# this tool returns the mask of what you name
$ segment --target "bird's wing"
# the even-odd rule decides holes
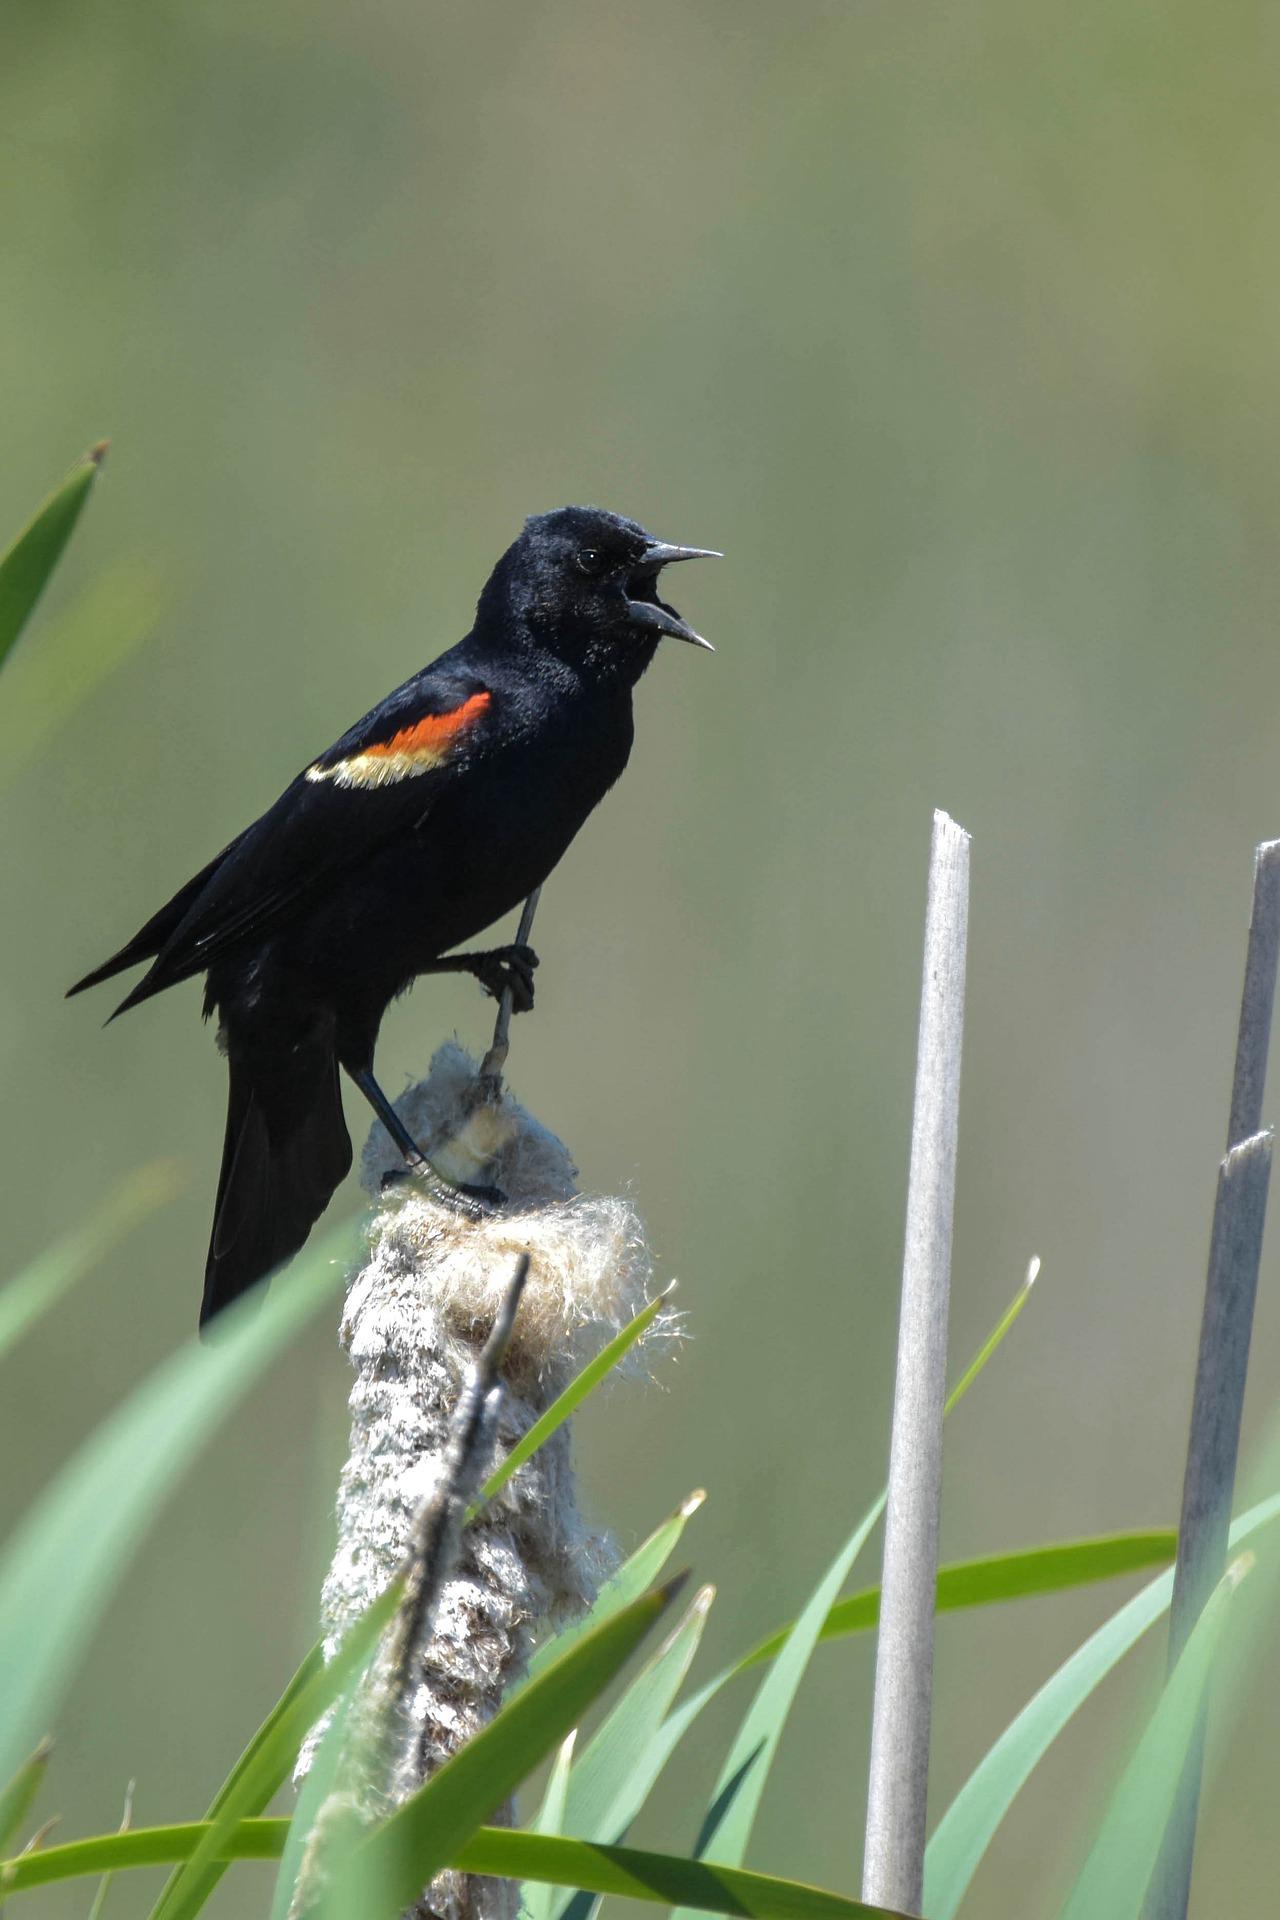
[[[320,883],[365,858],[387,840],[416,827],[427,814],[442,784],[462,773],[494,733],[493,694],[476,674],[439,663],[389,696],[300,774],[273,805],[234,845],[159,952],[153,967],[117,1010],[122,1011],[179,980],[203,971],[234,947],[273,926]]]

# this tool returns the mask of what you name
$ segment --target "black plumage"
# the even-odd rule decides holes
[[[468,955],[450,952],[516,906],[548,874],[627,763],[633,736],[632,691],[664,634],[707,645],[657,594],[663,566],[705,553],[656,541],[634,522],[596,509],[571,507],[533,518],[494,568],[467,637],[388,696],[293,780],[273,806],[185,885],[119,952],[69,989],[74,994],[147,959],[152,965],[115,1012],[120,1013],[189,976],[206,975],[205,1014],[217,1013],[231,1078],[226,1131],[200,1325],[300,1247],[352,1162],[337,1068],[350,1074],[385,1119],[390,1110],[371,1072],[378,1029],[387,1004],[424,972],[467,969],[495,994],[510,984],[518,1009],[531,1004],[533,954],[510,946]],[[402,1128],[399,1141],[417,1171],[430,1172]],[[464,1204],[495,1197],[460,1188]]]

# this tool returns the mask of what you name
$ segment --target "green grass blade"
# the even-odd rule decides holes
[[[563,1822],[555,1828],[540,1828],[592,1842],[613,1842],[623,1835],[633,1816],[630,1811],[631,1779],[637,1755],[646,1752],[666,1717],[696,1653],[716,1591],[708,1585],[699,1591],[686,1614],[622,1695],[591,1740],[572,1772]],[[572,1908],[576,1920],[581,1920],[593,1902],[581,1893],[564,1893],[553,1905],[555,1915]]]
[[[830,1565],[797,1620],[788,1630],[751,1704],[722,1767],[694,1849],[699,1857],[713,1844],[717,1857],[735,1864],[744,1858],[758,1807],[786,1720],[811,1656],[848,1573],[884,1509],[888,1491],[882,1491]],[[1025,1305],[1039,1270],[1039,1260],[1032,1260],[1023,1283],[947,1399],[945,1412],[949,1414],[966,1394],[1005,1339]],[[704,1704],[718,1684],[713,1681],[698,1702]],[[641,1773],[648,1773],[652,1763],[641,1762]]]
[[[644,1750],[636,1756],[622,1796],[614,1807],[614,1834],[623,1835],[644,1804],[684,1733],[725,1684],[750,1667],[772,1657],[790,1629],[785,1629],[734,1666],[723,1671],[673,1711]],[[1075,1546],[1088,1547],[1094,1543],[1082,1542],[1067,1548],[1032,1549],[1027,1555],[1006,1555],[992,1565],[994,1577],[987,1597],[992,1601],[1059,1589],[1058,1585],[1041,1584],[1042,1556],[1072,1553]],[[1133,1542],[1132,1554],[1104,1551],[1095,1563],[1098,1580],[1171,1560],[1177,1534],[1170,1532],[1104,1537],[1098,1544],[1107,1550],[1112,1540]],[[857,1603],[857,1615],[839,1624],[839,1634],[864,1630],[874,1624],[879,1588],[835,1604],[822,1633],[827,1638],[833,1620]],[[965,1561],[942,1571],[944,1576],[958,1576],[953,1599],[948,1595],[949,1604],[981,1604],[980,1600],[959,1597],[972,1592],[972,1574],[987,1563]],[[585,1912],[575,1907],[570,1920],[585,1920]],[[938,1605],[944,1605],[941,1577]],[[1029,1564],[1020,1572],[1017,1563],[1024,1560]]]
[[[930,1920],[952,1920],[994,1835],[1018,1792],[1054,1739],[1123,1656],[1168,1609],[1173,1577],[1171,1569],[1150,1583],[1090,1636],[1041,1688],[991,1748],[943,1816],[926,1850],[924,1909]],[[1236,1550],[1280,1517],[1280,1494],[1253,1507],[1233,1524],[1229,1540]]]
[[[115,1876],[109,1871],[102,1874],[90,1908],[86,1920],[102,1920],[109,1892]],[[130,1781],[125,1797],[124,1809],[119,1830],[122,1833],[128,1831],[132,1823],[132,1812],[135,1783]]]
[[[468,1520],[473,1519],[483,1505],[494,1497],[518,1469],[564,1424],[614,1368],[618,1366],[652,1324],[666,1303],[669,1288],[645,1307],[588,1363],[510,1451],[485,1484],[467,1515]]]
[[[148,1828],[134,1828],[39,1849],[0,1862],[0,1894],[16,1893],[72,1879],[180,1863],[190,1857],[208,1830],[207,1822],[192,1822]],[[227,1837],[226,1860],[274,1860],[280,1858],[289,1822],[282,1818],[245,1820]]]
[[[828,1613],[853,1564],[882,1513],[886,1497],[883,1493],[866,1513],[826,1570],[759,1686],[722,1767],[693,1852],[700,1858],[713,1846],[716,1858],[736,1866],[743,1859],[764,1787],[793,1702]]]
[[[89,1271],[112,1245],[177,1192],[179,1181],[173,1164],[159,1161],[144,1167],[122,1181],[84,1225],[63,1237],[0,1290],[0,1357],[76,1282]]]
[[[210,1809],[208,1829],[195,1854],[171,1877],[152,1912],[151,1920],[189,1920],[205,1903],[225,1869],[221,1857],[226,1838],[242,1819],[261,1813],[291,1771],[306,1732],[363,1673],[400,1601],[404,1583],[395,1580],[350,1629],[328,1665],[316,1649],[310,1654],[221,1787]]]
[[[594,1894],[618,1894],[665,1906],[677,1899],[696,1910],[768,1920],[874,1920],[875,1915],[902,1917],[805,1884],[658,1853],[591,1845],[575,1840],[481,1826],[447,1862],[460,1871],[554,1885],[566,1881]],[[76,1877],[172,1863],[190,1856],[206,1829],[200,1823],[101,1836],[37,1852],[0,1864],[0,1887],[17,1893]],[[282,1819],[245,1820],[227,1839],[227,1859],[263,1860],[280,1858],[288,1822]]]
[[[944,1414],[950,1414],[969,1391],[1005,1339],[1027,1304],[1041,1269],[1041,1262],[1038,1256],[1033,1256],[1029,1263],[1022,1285],[948,1395],[944,1408]]]
[[[952,1563],[939,1568],[936,1602],[938,1614],[1064,1591],[1172,1563],[1176,1553],[1177,1529],[1147,1529],[1046,1545]],[[875,1628],[879,1618],[880,1587],[868,1587],[835,1602],[821,1631],[820,1641],[835,1640]],[[738,1672],[774,1658],[785,1643],[790,1626],[775,1631],[740,1661]]]
[[[45,1738],[22,1764],[0,1793],[0,1854],[8,1848],[27,1816],[44,1779],[52,1749],[52,1742]]]
[[[94,481],[107,448],[105,442],[94,447],[77,465],[0,559],[0,666],[22,631],[66,545]]]
[[[394,1920],[417,1899],[434,1874],[447,1864],[478,1827],[581,1719],[671,1604],[684,1580],[680,1578],[644,1595],[590,1633],[508,1703],[399,1809],[355,1848],[348,1861],[338,1868],[322,1910],[328,1917],[360,1912],[362,1920]]]
[[[1127,1920],[1139,1913],[1161,1846],[1187,1754],[1198,1724],[1201,1705],[1235,1592],[1254,1559],[1247,1553],[1234,1562],[1207,1601],[1113,1795],[1093,1845],[1063,1911],[1062,1920]]]
[[[67,1680],[151,1516],[218,1423],[325,1298],[334,1255],[354,1244],[347,1228],[274,1283],[264,1302],[251,1301],[228,1316],[224,1337],[213,1347],[188,1346],[171,1357],[79,1449],[20,1525],[0,1556],[0,1671],[6,1675],[6,1710],[0,1725],[0,1778],[16,1767],[50,1722]]]
[[[577,1736],[577,1729],[573,1729],[561,1744],[551,1770],[538,1813],[530,1828],[532,1832],[542,1835],[557,1835],[563,1833],[566,1802]],[[535,1883],[525,1888],[522,1893],[521,1910],[525,1920],[547,1920],[559,1889],[548,1883]]]
[[[548,1879],[577,1886],[588,1894],[621,1896],[669,1906],[677,1902],[689,1910],[772,1920],[875,1920],[875,1916],[904,1920],[901,1916],[816,1887],[719,1864],[665,1854],[585,1843],[577,1839],[540,1836],[498,1828],[485,1828],[457,1852],[451,1864],[461,1870],[528,1881]]]
[[[339,1773],[347,1748],[348,1721],[359,1683],[359,1675],[336,1707],[301,1786],[276,1875],[269,1920],[286,1920],[291,1909],[309,1838],[324,1803],[337,1786]]]
[[[707,1498],[702,1490],[695,1490],[629,1557],[603,1586],[590,1610],[534,1652],[523,1685],[529,1684],[584,1636],[647,1590],[660,1576],[680,1540],[687,1522]]]

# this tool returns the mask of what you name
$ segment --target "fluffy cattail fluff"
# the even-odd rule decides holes
[[[367,1263],[350,1284],[339,1335],[355,1367],[350,1448],[337,1496],[338,1545],[322,1593],[323,1634],[328,1655],[402,1564],[419,1513],[441,1482],[451,1418],[522,1252],[531,1265],[504,1368],[496,1447],[503,1454],[523,1435],[594,1351],[644,1304],[652,1270],[639,1219],[625,1199],[577,1194],[576,1170],[564,1145],[504,1092],[496,1102],[483,1098],[471,1058],[454,1042],[437,1052],[428,1077],[401,1097],[396,1111],[451,1177],[496,1182],[511,1202],[499,1215],[476,1222],[449,1211],[411,1185],[381,1193],[382,1176],[402,1163],[380,1125],[365,1146],[362,1177],[376,1204]],[[456,1563],[440,1592],[429,1637],[417,1648],[397,1706],[397,1758],[382,1781],[363,1781],[358,1816],[372,1820],[409,1794],[497,1710],[507,1686],[522,1674],[535,1636],[588,1606],[610,1561],[606,1545],[587,1530],[577,1511],[567,1429],[562,1427],[465,1531]],[[514,1888],[448,1873],[434,1881],[422,1910],[449,1920],[495,1920],[515,1912]],[[309,1770],[322,1729],[315,1729],[302,1750],[296,1777]]]

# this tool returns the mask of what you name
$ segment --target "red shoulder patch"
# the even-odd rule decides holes
[[[317,763],[308,769],[306,777],[312,782],[329,781],[344,787],[378,787],[429,771],[443,764],[453,746],[490,708],[492,696],[487,690],[480,690],[451,711],[426,717],[399,730],[386,741],[376,742],[330,765]]]

